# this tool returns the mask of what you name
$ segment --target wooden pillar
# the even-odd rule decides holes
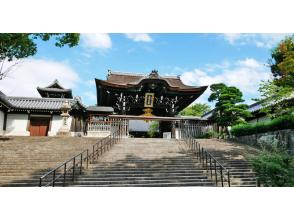
[[[6,131],[7,123],[7,111],[5,111],[4,114],[4,120],[3,127],[3,131]]]

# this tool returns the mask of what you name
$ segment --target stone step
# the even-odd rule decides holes
[[[198,182],[194,182],[172,183],[151,183],[147,184],[141,183],[137,184],[116,184],[110,183],[112,184],[99,185],[99,187],[184,187],[184,186],[188,187],[203,186],[203,187],[214,186],[214,184],[210,182],[200,182],[196,181]],[[80,185],[76,184],[72,186],[79,187],[97,187],[97,185]]]
[[[94,181],[89,180],[85,181],[81,181],[79,180],[75,181],[73,185],[100,185],[98,186],[113,184],[158,184],[177,183],[182,183],[180,182],[187,183],[197,183],[195,182],[202,183],[212,183],[208,180],[206,179],[202,179],[196,178],[198,179],[186,179],[183,181],[175,180],[171,179],[160,180],[162,179],[156,180],[151,179],[149,180],[142,179],[126,180],[92,180]]]

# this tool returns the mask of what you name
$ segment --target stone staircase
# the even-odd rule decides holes
[[[183,141],[162,139],[127,138],[123,139],[110,150],[104,154],[96,161],[89,165],[89,169],[83,170],[83,174],[77,177],[73,183],[69,182],[68,186],[168,186],[215,186],[214,180],[210,178],[208,174],[195,156],[188,151],[187,147]],[[88,139],[67,137],[65,138],[53,137],[55,138],[14,137],[6,142],[0,142],[0,186],[38,186],[40,176],[61,163],[91,146],[98,141],[95,139]],[[209,139],[199,139],[198,142],[221,162],[224,166],[230,170],[231,176],[231,186],[256,186],[256,178],[249,164],[245,159],[244,154],[255,152],[253,148],[247,149],[242,146],[217,140]],[[62,182],[58,181],[55,186],[60,186]]]
[[[254,154],[258,152],[257,150],[248,146],[232,143],[226,142],[221,140],[213,139],[198,139],[198,141],[203,148],[208,150],[221,164],[230,171],[231,179],[231,186],[235,186],[254,187],[257,185],[255,173],[253,171],[251,166],[247,160],[245,159],[246,155],[250,154]]]
[[[38,186],[40,176],[59,165],[61,163],[91,146],[99,140],[96,138],[64,137],[5,137],[5,139],[0,139],[0,186]]]
[[[104,155],[95,163],[91,164],[90,167],[83,175],[79,176],[71,186],[113,186],[117,187],[128,186],[146,186],[150,187],[165,186],[214,186],[214,182],[210,180],[196,158],[186,153],[185,147],[178,140],[133,138],[128,138],[115,145],[111,150]]]

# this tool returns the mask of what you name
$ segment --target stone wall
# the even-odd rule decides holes
[[[234,142],[235,141],[246,144],[256,147],[261,148],[266,147],[266,148],[270,147],[285,148],[289,150],[293,155],[294,153],[294,130],[290,129],[285,129],[287,130],[281,130],[270,132],[256,134],[252,135],[242,136],[234,138]]]

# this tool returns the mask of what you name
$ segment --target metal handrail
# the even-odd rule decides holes
[[[85,150],[69,159],[46,173],[40,177],[39,182],[39,187],[46,186],[55,186],[56,181],[63,177],[62,185],[65,186],[67,178],[67,174],[71,172],[71,180],[74,181],[77,174],[82,174],[83,162],[87,163],[86,164],[86,168],[88,168],[89,162],[93,162],[107,150],[108,150],[116,143],[122,138],[122,134],[121,129],[117,129],[117,130],[113,132],[105,138],[101,139],[96,143],[92,147],[92,151],[89,155],[89,149]],[[51,179],[44,184],[44,181],[48,178]],[[61,172],[57,172],[62,168]],[[77,169],[80,172],[76,173]]]
[[[210,175],[211,179],[213,179],[213,175],[217,187],[219,182],[218,177],[219,175],[221,185],[223,188],[225,182],[227,182],[227,186],[230,187],[231,185],[230,175],[230,171],[221,164],[212,154],[202,147],[201,147],[199,142],[198,142],[189,135],[188,135],[186,131],[182,131],[183,133],[182,137],[187,145],[193,152],[199,160],[202,165],[206,170],[208,173],[210,170]]]

